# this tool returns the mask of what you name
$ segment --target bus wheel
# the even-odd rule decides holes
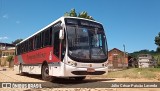
[[[21,63],[19,66],[19,73],[22,77],[24,74],[25,73],[21,70],[23,70],[22,65]]]
[[[84,80],[86,77],[86,76],[82,77],[75,77],[75,80],[80,81]]]
[[[52,81],[52,76],[49,76],[49,70],[48,65],[45,65],[45,63],[42,67],[42,79],[46,81]]]

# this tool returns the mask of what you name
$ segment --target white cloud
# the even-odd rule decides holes
[[[2,17],[5,19],[8,19],[9,18],[8,14],[4,14]]]
[[[4,40],[8,39],[8,37],[0,37],[0,40]]]

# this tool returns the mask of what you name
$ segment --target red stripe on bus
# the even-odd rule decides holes
[[[56,57],[53,53],[54,49],[53,51],[53,46],[51,47],[47,47],[36,50],[26,53],[25,53],[21,55],[22,57],[23,62],[26,64],[32,64],[43,63],[43,61],[52,62],[59,62],[61,61],[57,58],[59,57]],[[15,64],[17,64],[19,60],[18,61],[18,56],[16,56],[15,59]],[[52,60],[49,59],[50,55],[50,52],[52,52]]]

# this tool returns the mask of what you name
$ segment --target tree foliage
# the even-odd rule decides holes
[[[12,41],[12,44],[16,45],[18,43],[22,41],[24,39],[17,39],[14,41]]]
[[[6,59],[6,61],[10,62],[14,60],[13,57],[14,56],[8,56]]]
[[[157,36],[155,38],[155,43],[158,47],[157,48],[157,52],[160,52],[160,31]]]
[[[14,56],[11,56],[11,55],[7,57],[6,60],[7,61],[9,62],[9,67],[13,67],[14,66],[10,64],[13,62],[14,58]]]
[[[138,58],[136,57],[140,54],[151,54],[152,55],[157,53],[153,50],[149,51],[151,50],[143,49],[145,50],[136,51],[132,53],[128,54],[131,56],[135,58]]]
[[[78,16],[78,17],[83,18],[94,20],[92,16],[89,16],[87,12],[85,11],[81,12]]]
[[[77,17],[84,18],[92,20],[94,20],[92,16],[89,16],[87,12],[85,11],[83,11],[77,15],[76,10],[75,9],[71,9],[71,11],[69,12],[67,12],[63,15],[66,16]]]
[[[75,9],[71,9],[71,11],[69,12],[67,12],[63,15],[66,16],[77,17],[77,13],[76,13]]]

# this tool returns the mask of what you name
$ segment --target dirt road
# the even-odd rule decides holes
[[[46,82],[45,85],[47,87],[43,88],[36,89],[22,88],[23,89],[19,88],[14,89],[10,88],[0,88],[0,91],[5,91],[3,90],[9,91],[7,90],[18,91],[24,90],[29,91],[36,91],[55,90],[59,91],[63,90],[74,91],[84,91],[88,90],[93,91],[160,91],[160,88],[93,88],[96,87],[101,87],[102,83],[105,82],[159,82],[158,80],[154,79],[149,80],[147,79],[138,79],[120,78],[105,78],[102,76],[87,76],[87,77],[84,81],[80,81],[78,82],[73,79],[59,79],[53,82],[49,82],[43,81],[39,75],[29,75],[21,76],[11,69],[7,69],[6,71],[2,70],[2,68],[0,68],[0,82],[37,82]],[[85,86],[87,88],[84,88]],[[82,86],[83,88],[81,88]]]

